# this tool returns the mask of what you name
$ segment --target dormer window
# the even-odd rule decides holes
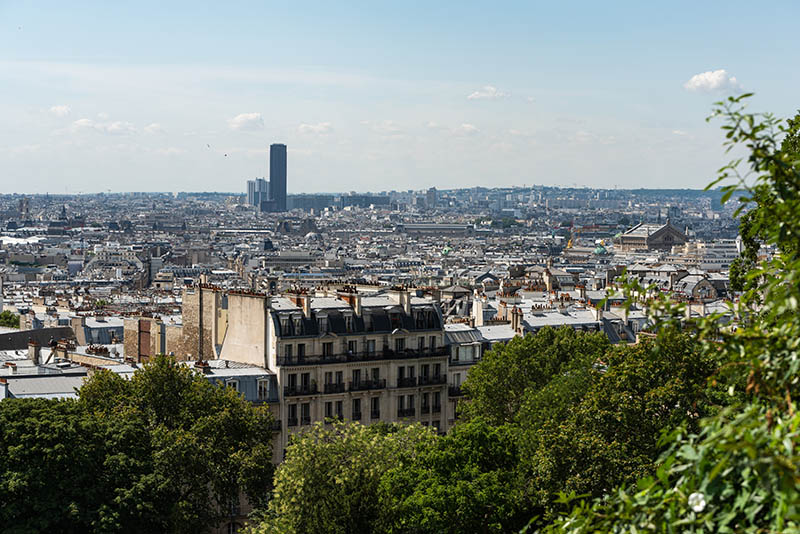
[[[302,317],[300,316],[296,316],[293,318],[294,330],[293,335],[302,335],[303,333],[303,328]]]
[[[346,332],[350,333],[354,331],[354,318],[352,314],[345,314],[344,317],[345,322]]]
[[[323,317],[318,317],[318,330],[320,334],[324,334],[328,333],[329,329],[328,320],[327,316],[321,316]]]

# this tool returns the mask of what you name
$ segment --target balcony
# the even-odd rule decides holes
[[[441,385],[446,384],[447,380],[446,375],[440,375],[436,376],[419,376],[419,386],[434,385]]]
[[[386,389],[386,379],[372,379],[370,380],[363,380],[356,382],[349,382],[349,391],[360,391],[380,389]]]
[[[291,418],[291,417],[287,419],[287,426],[289,427],[293,427],[298,425],[298,420],[295,416],[295,418]]]
[[[451,397],[456,397],[463,396],[463,392],[462,391],[461,386],[451,385],[448,389],[448,395]]]
[[[317,387],[315,383],[305,385],[285,386],[284,389],[284,397],[291,396],[312,395],[317,394]]]
[[[342,381],[341,383],[328,383],[324,384],[323,392],[326,394],[345,393],[345,385]]]
[[[438,347],[440,348],[418,350],[412,349],[393,350],[386,348],[382,350],[372,351],[350,352],[326,355],[307,355],[300,357],[277,357],[277,366],[297,366],[318,365],[355,362],[362,362],[386,360],[408,359],[438,357],[444,357],[449,356],[449,347]]]
[[[354,421],[360,421],[362,417],[362,413],[359,411],[357,412],[352,412],[352,417],[350,418]]]
[[[408,417],[413,417],[415,414],[415,409],[413,408],[399,408],[397,413],[399,418]]]
[[[372,420],[376,420],[380,419],[380,410],[374,410],[370,412],[370,415]]]
[[[410,387],[415,387],[417,384],[416,377],[402,377],[397,379],[397,388]]]

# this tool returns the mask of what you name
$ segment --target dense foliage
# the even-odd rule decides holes
[[[19,315],[13,314],[10,310],[5,310],[0,313],[0,327],[19,328],[20,320]]]
[[[100,371],[87,380],[77,400],[9,399],[0,403],[0,518],[4,532],[202,532],[223,519],[241,490],[257,501],[267,494],[271,480],[271,418],[265,408],[251,406],[234,391],[211,385],[201,374],[161,356],[127,380],[107,371]]]
[[[336,423],[329,429],[322,425],[295,437],[278,469],[270,513],[257,532],[381,532],[404,533],[515,532],[526,526],[533,512],[544,520],[557,512],[559,491],[567,489],[598,496],[616,485],[655,471],[661,433],[688,418],[694,421],[714,411],[714,389],[706,385],[717,366],[713,359],[701,356],[690,337],[670,329],[661,334],[666,348],[654,340],[634,347],[612,347],[603,333],[584,333],[568,328],[547,329],[494,348],[472,369],[464,386],[467,395],[461,420],[448,435],[440,437],[421,427],[374,429],[355,423]]]
[[[712,353],[723,362],[721,369],[734,369],[746,379],[747,402],[735,405],[703,421],[699,433],[688,429],[674,432],[655,476],[640,479],[637,484],[609,492],[604,500],[579,501],[570,514],[551,524],[546,532],[698,532],[800,532],[800,494],[797,487],[800,474],[798,450],[800,417],[796,410],[800,371],[800,261],[797,244],[800,237],[800,155],[792,138],[797,133],[797,119],[784,125],[772,116],[744,113],[744,95],[719,104],[714,115],[724,117],[729,147],[745,146],[748,156],[724,168],[720,180],[735,178],[737,182],[725,186],[726,198],[741,192],[743,204],[756,203],[748,218],[749,230],[762,243],[774,246],[778,254],[771,260],[752,264],[744,277],[747,282],[757,280],[759,284],[746,284],[738,306],[733,311],[738,327],[719,331],[715,316],[696,321],[703,353]],[[652,304],[669,314],[681,307],[663,301]],[[779,145],[780,132],[788,130],[788,140]]]

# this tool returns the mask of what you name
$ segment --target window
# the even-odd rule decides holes
[[[429,347],[431,351],[435,350],[435,349],[437,345],[437,340],[436,336],[431,336],[429,339]]]
[[[422,396],[421,403],[421,407],[423,411],[424,412],[430,405],[429,401],[430,397],[430,393],[423,393]]]
[[[329,384],[333,383],[333,373],[329,371],[327,372],[325,372],[324,378],[324,382],[325,384]]]
[[[395,350],[398,352],[405,350],[405,340],[404,338],[400,338],[395,340]]]
[[[323,356],[332,356],[333,354],[333,343],[331,342],[325,342],[322,344],[323,352]]]
[[[415,375],[415,370],[414,366],[408,366],[407,369],[407,374],[409,378],[413,378]]]
[[[352,372],[352,381],[354,385],[356,385],[360,384],[361,380],[361,370],[359,369],[353,369]]]
[[[293,322],[294,326],[294,330],[293,335],[301,335],[304,333],[303,330],[303,324],[302,317],[298,315],[294,317]]]
[[[352,315],[346,313],[345,317],[345,321],[346,331],[349,332],[353,332],[354,328],[354,320]]]
[[[303,358],[305,355],[305,349],[306,347],[304,343],[301,343],[297,345],[297,354],[298,358]]]
[[[293,346],[289,344],[286,344],[284,348],[284,351],[285,359],[290,362],[293,356]]]
[[[231,388],[238,392],[239,390],[239,381],[234,379],[231,379],[226,381],[226,386]]]
[[[324,334],[328,332],[328,322],[327,317],[319,317],[318,320],[318,329],[320,334]]]
[[[370,399],[371,405],[371,419],[380,419],[380,397],[374,397]]]
[[[297,426],[298,422],[298,415],[297,404],[291,404],[287,406],[288,410],[288,415],[287,426]]]
[[[347,348],[347,349],[350,354],[354,354],[357,353],[357,341],[355,340],[350,340],[352,341],[348,341]]]
[[[336,374],[336,383],[338,384],[342,384],[343,382],[343,372],[341,371],[337,371]]]
[[[310,403],[301,403],[301,425],[308,425],[311,423],[310,408]]]
[[[325,403],[325,418],[328,419],[333,417],[333,403],[329,401]]]
[[[336,401],[336,416],[340,419],[344,418],[343,417],[343,401],[339,400],[340,401]]]
[[[265,401],[269,399],[269,380],[258,380],[258,400]]]
[[[297,375],[296,373],[292,373],[288,375],[288,386],[291,390],[297,387]]]
[[[418,338],[418,349],[420,352],[424,350],[425,346],[425,338],[421,336],[421,337]]]
[[[427,379],[429,375],[429,366],[428,364],[424,364],[422,365],[421,366],[420,373],[420,377],[424,379]]]
[[[439,378],[441,375],[441,364],[437,363],[433,365],[433,374],[434,378]]]
[[[438,413],[441,409],[441,395],[439,391],[433,393],[433,411]]]
[[[380,379],[380,368],[376,367],[371,369],[371,376],[372,380],[376,381]]]
[[[310,387],[310,373],[301,373],[301,385],[304,391],[308,391]]]
[[[415,399],[414,395],[408,395],[407,398],[407,407],[410,411],[414,409]]]
[[[361,399],[356,398],[352,400],[352,420],[361,420]]]
[[[376,345],[375,340],[367,340],[366,345],[366,352],[370,354],[374,354],[375,352],[375,347]]]
[[[456,346],[454,351],[453,352],[453,361],[455,362],[459,362],[460,356],[461,348],[462,347]]]

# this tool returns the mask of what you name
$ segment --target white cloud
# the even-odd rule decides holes
[[[376,133],[383,135],[403,135],[404,133],[400,126],[392,120],[384,120],[379,122],[361,121],[362,124],[371,128]]]
[[[694,75],[683,85],[685,89],[695,92],[741,91],[742,87],[735,77],[730,75],[727,71],[723,69],[712,71],[708,71]]]
[[[125,121],[103,122],[99,122],[86,118],[82,118],[73,122],[69,130],[73,133],[88,131],[95,131],[101,133],[113,135],[128,135],[136,133],[136,128],[132,123]]]
[[[487,99],[492,100],[502,98],[508,96],[508,94],[499,90],[495,87],[486,85],[482,89],[475,91],[467,96],[468,100]]]
[[[71,108],[66,105],[55,105],[50,108],[49,111],[52,114],[59,117],[63,117],[67,115],[71,112]]]
[[[150,134],[157,134],[164,133],[164,130],[162,126],[158,123],[152,123],[150,124],[144,128],[144,132]]]
[[[231,130],[240,131],[254,131],[264,129],[264,122],[261,114],[254,112],[252,113],[242,113],[233,118],[228,120],[228,124]]]
[[[302,134],[326,134],[331,132],[332,126],[330,122],[319,122],[321,123],[311,124],[302,123],[298,128],[298,132]]]
[[[679,130],[675,129],[677,130],[672,130],[672,134],[679,136],[684,136],[688,135],[687,132],[686,132],[682,130]]]
[[[465,123],[458,127],[453,130],[454,133],[458,135],[472,135],[478,133],[479,129],[475,126],[471,124]]]

